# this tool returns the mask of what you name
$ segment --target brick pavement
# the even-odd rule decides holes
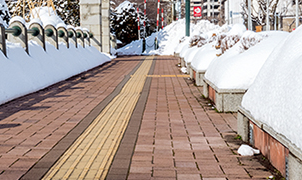
[[[235,139],[237,126],[236,113],[217,113],[209,102],[201,96],[202,89],[193,85],[192,81],[185,78],[169,77],[153,77],[151,83],[150,90],[140,129],[131,164],[128,179],[187,179],[221,180],[224,179],[265,179],[271,175],[266,168],[261,165],[255,157],[241,157],[237,154],[237,150],[241,141]],[[175,75],[180,74],[176,59],[171,57],[159,57],[156,63],[153,75]]]
[[[133,57],[131,58],[123,58],[115,60],[102,66],[62,82],[33,94],[20,98],[0,106],[0,179],[18,179],[23,175],[47,153],[69,132],[74,128],[101,102],[109,95],[124,78],[140,61],[142,57]]]
[[[165,76],[159,77],[152,76],[147,78],[149,85],[144,87],[142,98],[133,114],[135,121],[131,120],[127,130],[130,135],[125,134],[123,142],[115,159],[121,157],[120,161],[113,161],[120,163],[117,170],[113,165],[110,172],[117,174],[110,174],[109,179],[157,179],[206,179],[210,180],[229,179],[265,179],[271,174],[265,167],[261,165],[255,157],[241,157],[236,154],[236,150],[241,142],[235,139],[236,135],[236,114],[226,113],[217,113],[209,102],[201,97],[202,89],[194,86],[190,80],[182,77]],[[124,57],[65,81],[43,90],[15,100],[0,106],[0,179],[39,179],[37,175],[43,169],[42,173],[51,166],[54,162],[84,129],[90,123],[85,119],[93,119],[106,101],[110,101],[111,93],[115,92],[116,88],[124,79],[140,62],[145,57]],[[152,75],[181,75],[176,65],[177,60],[172,57],[157,57]],[[129,167],[129,174],[121,178],[117,172],[122,169],[128,173]],[[141,127],[137,138],[140,122]],[[38,164],[41,169],[35,168]]]

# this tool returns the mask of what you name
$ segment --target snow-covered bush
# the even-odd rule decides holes
[[[251,47],[255,45],[261,41],[266,37],[267,37],[267,35],[259,34],[261,33],[256,33],[252,31],[248,31],[248,33],[245,33],[243,37],[240,40],[240,52],[242,52],[249,49]]]
[[[200,41],[197,43],[197,47],[199,47],[199,48],[208,43],[206,39],[202,37]]]
[[[208,39],[208,43],[213,43],[211,42],[217,41],[218,37],[217,37],[216,33],[213,33],[211,37]]]
[[[221,44],[220,48],[222,52],[222,54],[227,50],[234,46],[240,39],[240,36],[238,35],[229,35],[231,36],[227,36],[221,40]]]
[[[217,41],[215,47],[217,48],[215,49],[220,49],[222,42],[222,41],[226,36],[226,34],[221,34],[217,36],[218,37],[214,39],[213,37],[213,40]],[[215,35],[214,37],[216,37]],[[212,40],[211,42],[213,42]]]
[[[56,0],[58,1],[53,1],[56,11],[54,12],[52,8],[47,6],[47,2],[43,1],[41,4],[42,7],[46,7],[50,9],[57,16],[64,21],[65,24],[67,24],[75,26],[79,26],[80,24],[80,13],[79,8],[80,10],[79,4],[79,0]],[[40,13],[41,12],[35,10],[39,10],[39,7],[34,8],[31,13],[30,8],[31,4],[28,2],[24,0],[25,2],[24,4],[19,2],[20,1],[8,1],[8,8],[10,13],[14,16],[19,16],[24,17],[27,22],[34,18],[38,18],[39,17],[35,15]],[[35,14],[34,16],[33,18],[33,14]],[[50,11],[49,14],[51,13]]]
[[[189,42],[190,43],[190,47],[196,46],[198,43],[198,42],[203,40],[204,42],[205,38],[204,38],[199,35],[195,35],[193,36],[192,37]]]
[[[136,9],[137,4],[136,3],[132,3],[128,1],[124,1],[114,9],[112,11],[110,15],[110,31],[111,33],[116,35],[117,39],[121,40],[123,43],[127,44],[133,41],[138,39],[138,28],[137,7]],[[143,22],[144,16],[143,11],[139,10],[139,23],[141,28],[140,29],[140,36],[143,37],[144,35],[144,29]],[[149,31],[150,24],[148,19],[146,19],[146,31],[147,35],[151,34],[150,29]]]
[[[179,44],[184,42],[186,39],[186,37],[184,36],[179,40]]]

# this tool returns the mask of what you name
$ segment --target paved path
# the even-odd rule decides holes
[[[190,80],[179,72],[176,59],[172,57],[148,57],[148,60],[143,61],[147,57],[121,57],[109,63],[43,90],[18,99],[0,106],[0,179],[40,179],[46,174],[44,178],[63,179],[80,179],[73,174],[85,174],[82,179],[94,179],[87,177],[91,169],[98,169],[92,174],[109,179],[183,179],[265,179],[272,174],[258,162],[260,158],[254,157],[241,157],[237,155],[236,150],[241,142],[235,139],[236,135],[236,114],[226,113],[216,113],[209,102],[201,97],[202,89],[194,86]],[[77,158],[79,154],[83,154],[93,148],[80,147],[79,139],[84,141],[83,135],[90,129],[91,125],[102,126],[96,129],[104,129],[106,133],[99,136],[112,139],[110,150],[105,152],[93,151],[85,164],[79,163],[83,158]],[[100,118],[107,107],[118,107],[120,105],[127,111],[120,114],[128,114],[126,120],[119,125],[120,129],[114,130],[115,124],[108,127],[102,127],[103,121],[119,123],[109,119],[108,114],[105,119]],[[131,90],[141,89],[135,92],[141,95],[126,100],[129,104],[125,104],[120,99],[115,100],[128,85]],[[85,142],[98,149],[102,149],[104,138],[93,137],[100,141],[94,146],[94,140]],[[153,61],[147,68],[143,66],[146,61]],[[66,153],[65,152],[77,152],[74,158],[68,155],[73,153]],[[67,173],[56,177],[62,169]],[[137,84],[140,80],[145,86]],[[69,158],[74,160],[65,164]],[[111,136],[111,132],[119,132],[114,135]],[[114,109],[112,114],[117,114]],[[142,72],[138,75],[134,72]],[[115,106],[112,102],[118,102]],[[98,133],[86,133],[89,135]],[[122,119],[116,117],[112,119]],[[104,154],[101,158],[99,154]]]

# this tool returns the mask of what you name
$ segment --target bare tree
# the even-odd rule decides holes
[[[279,0],[269,0],[269,14],[267,17],[267,0],[251,0],[251,17],[253,25],[254,26],[260,25],[262,26],[266,25],[266,19],[268,16],[270,24],[271,25],[273,25],[275,18],[274,14],[275,14]],[[242,15],[244,19],[245,24],[247,24],[248,18],[248,0],[245,0],[241,5],[243,12],[242,10]],[[256,1],[256,3],[253,2]]]

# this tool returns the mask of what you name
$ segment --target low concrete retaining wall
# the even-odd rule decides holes
[[[209,98],[214,104],[218,112],[237,112],[238,108],[238,107],[241,103],[244,93],[245,95],[246,90],[244,89],[220,89],[218,88],[212,83],[204,77],[203,79],[206,85],[204,85],[204,96]]]
[[[86,45],[90,46],[90,40],[93,36],[87,29],[83,30],[79,27],[74,29],[72,28],[59,27],[57,28],[52,25],[47,25],[43,27],[37,23],[33,23],[27,28],[20,20],[16,20],[11,22],[9,28],[5,29],[1,23],[0,26],[1,30],[0,35],[1,36],[0,41],[0,49],[6,57],[7,56],[5,35],[7,35],[7,40],[13,43],[20,43],[24,49],[29,55],[29,50],[28,41],[31,40],[36,41],[46,52],[47,50],[44,42],[48,42],[54,46],[59,50],[59,42],[64,42],[68,49],[70,43],[74,43],[77,48],[79,43],[84,49]]]
[[[302,175],[302,152],[300,148],[293,144],[285,137],[281,134],[272,129],[271,127],[259,121],[254,119],[250,112],[246,110],[240,106],[238,110],[237,125],[238,133],[242,138],[243,141],[248,142],[252,145],[259,149],[264,156],[268,158],[273,166],[281,172],[281,173],[286,179],[293,180],[301,179]]]
[[[180,58],[180,54],[179,53],[175,53],[174,51],[174,55],[177,59],[178,57],[178,64],[181,64]]]
[[[190,78],[194,80],[197,87],[198,86],[203,86],[203,88],[206,84],[203,79],[206,71],[199,71],[195,69],[191,66],[190,67]]]

